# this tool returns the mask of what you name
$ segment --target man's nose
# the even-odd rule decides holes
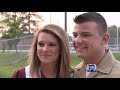
[[[82,43],[83,40],[82,37],[78,36],[75,38],[74,37],[74,42],[78,43]]]

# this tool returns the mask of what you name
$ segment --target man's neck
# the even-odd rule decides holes
[[[84,59],[86,65],[87,64],[96,64],[96,65],[100,63],[103,59],[106,54],[106,51],[104,51],[100,53],[97,55],[93,55],[95,56]]]

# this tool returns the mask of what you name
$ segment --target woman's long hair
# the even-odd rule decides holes
[[[44,32],[49,33],[53,35],[57,38],[58,41],[59,39],[60,47],[60,54],[58,62],[58,77],[61,78],[68,78],[70,73],[71,67],[70,59],[69,44],[68,36],[66,32],[59,26],[54,24],[48,24],[43,27],[44,28],[39,29],[35,35],[31,49],[29,55],[29,59],[28,59],[30,66],[30,73],[31,77],[36,78],[40,77],[39,74],[40,63],[41,63],[37,55],[37,47],[38,37],[39,33]]]

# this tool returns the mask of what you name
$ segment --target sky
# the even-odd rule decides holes
[[[65,21],[64,18],[64,12],[39,12],[40,15],[42,15],[44,20],[45,20],[44,23],[46,24],[50,23],[59,25],[64,29],[65,29],[64,22]],[[108,25],[109,26],[113,25],[120,26],[120,12],[97,12],[101,14],[102,14],[104,18],[105,18]],[[84,13],[86,12],[67,12],[67,33],[71,35],[72,35],[72,31],[74,26],[73,18],[77,15]]]

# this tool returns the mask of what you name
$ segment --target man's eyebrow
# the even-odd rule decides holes
[[[74,34],[92,34],[89,32],[84,32],[78,33],[80,32],[76,33],[78,32],[71,32]]]
[[[77,32],[73,32],[71,33],[75,33]]]
[[[92,34],[89,32],[82,32],[82,34]]]

